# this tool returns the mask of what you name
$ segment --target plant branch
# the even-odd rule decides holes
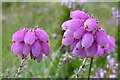
[[[87,59],[88,58],[84,58],[84,60],[82,64],[82,66],[80,66],[78,72],[78,74],[79,76],[86,63]],[[77,79],[77,76],[76,77]]]
[[[18,77],[22,69],[24,63],[26,59],[23,59],[21,62],[20,66],[19,66],[17,74],[16,73],[15,78],[19,78]]]

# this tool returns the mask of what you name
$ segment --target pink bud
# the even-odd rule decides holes
[[[84,30],[84,27],[82,27],[80,28],[74,32],[74,36],[76,39],[80,39],[86,32],[86,30]]]
[[[36,58],[36,59],[38,63],[42,60],[43,54],[39,54]]]
[[[88,32],[84,34],[81,42],[82,47],[87,48],[89,48],[92,44],[94,40],[93,33],[90,33]]]
[[[74,11],[70,13],[70,17],[74,19],[81,19],[85,20],[89,18],[89,16],[84,12],[79,10],[75,10],[77,11]]]
[[[76,49],[78,49],[82,48],[81,41],[80,39],[76,45]]]
[[[40,40],[44,42],[49,42],[49,36],[44,30],[40,29],[36,29],[35,31],[36,33],[36,37]]]
[[[50,48],[48,44],[49,43],[42,42],[41,45],[42,46],[41,49],[43,53],[44,54],[48,55],[50,52]]]
[[[67,28],[70,30],[76,30],[80,28],[80,27],[84,25],[83,24],[84,22],[80,19],[71,19],[73,20],[69,20],[66,24]]]
[[[86,49],[87,55],[89,57],[94,57],[97,52],[98,46],[96,42],[94,42],[90,47]]]
[[[13,50],[14,55],[19,56],[17,55],[22,54],[23,45],[25,44],[21,43],[15,42]]]
[[[114,52],[115,46],[115,39],[113,37],[109,36],[108,36],[108,41],[107,45],[105,49],[105,52],[108,54],[112,52]]]
[[[24,44],[22,52],[23,52],[23,56],[24,58],[27,57],[30,52],[31,48],[30,46],[26,46],[26,44]]]
[[[74,31],[72,30],[66,30],[63,36],[63,37],[68,38],[73,37],[73,35]]]
[[[80,56],[80,50],[75,48],[73,50],[73,55],[75,58],[79,56]]]
[[[31,47],[32,47],[32,52],[33,56],[37,57],[41,52],[41,46],[39,41],[37,39]]]
[[[74,39],[75,38],[71,37],[69,38],[63,38],[62,41],[63,46],[64,45],[68,45],[73,43]]]
[[[24,38],[24,42],[28,45],[32,45],[34,43],[35,39],[35,35],[33,31],[28,31],[25,36]]]
[[[97,28],[97,23],[96,19],[87,19],[84,24],[84,29],[88,31],[92,31]]]
[[[82,47],[81,50],[80,57],[83,58],[87,57],[87,53],[86,52]]]
[[[62,29],[65,30],[67,30],[67,25],[66,27],[67,22],[70,22],[68,21],[70,20],[66,21],[62,24]]]
[[[20,30],[14,33],[12,37],[13,40],[17,42],[20,42],[24,40],[25,32],[27,32],[23,29],[21,30]]]
[[[108,42],[108,38],[106,33],[102,30],[98,29],[95,34],[96,40],[97,43],[103,48],[105,48]]]
[[[78,41],[79,40],[74,40],[70,47],[70,51],[72,52],[76,45]]]
[[[100,55],[101,57],[104,53],[104,49],[102,49],[99,45],[97,51],[97,52],[95,56],[97,59]]]
[[[84,49],[81,47],[82,48],[77,48],[79,49],[75,48],[73,50],[73,55],[75,58],[79,56],[83,58],[87,57],[87,55]]]

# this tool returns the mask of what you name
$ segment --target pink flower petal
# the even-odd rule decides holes
[[[32,45],[34,43],[35,39],[35,35],[33,31],[28,31],[25,36],[24,38],[24,42],[28,45]]]
[[[37,57],[41,52],[41,45],[39,41],[37,39],[31,47],[32,47],[32,52],[33,56]]]
[[[93,33],[90,33],[88,32],[84,34],[81,42],[82,47],[87,48],[89,48],[92,44],[94,40]]]
[[[17,42],[20,42],[24,40],[25,32],[27,32],[23,29],[21,30],[20,30],[14,33],[12,37],[13,40]]]

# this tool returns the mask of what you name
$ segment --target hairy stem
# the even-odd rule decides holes
[[[86,63],[87,59],[88,58],[84,58],[82,65],[81,67],[80,65],[78,72],[78,74],[79,76]],[[77,79],[77,76],[76,77]]]
[[[17,74],[16,73],[15,78],[19,78],[18,77],[22,69],[24,63],[26,59],[23,59],[21,62],[20,66],[19,66]]]
[[[88,79],[89,80],[90,80],[90,76],[91,70],[93,60],[93,56],[91,59],[89,70]]]

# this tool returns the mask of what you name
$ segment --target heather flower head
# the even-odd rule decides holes
[[[89,15],[82,11],[77,10],[72,12],[71,11],[70,16],[73,19],[64,22],[62,25],[62,29],[66,31],[65,32],[63,36],[62,43],[64,45],[70,45],[71,43],[70,49],[73,54],[74,57],[78,57],[78,56],[82,58],[89,57],[94,57],[94,55],[97,59],[100,55],[102,58],[106,55],[111,54],[109,53],[114,52],[115,44],[115,39],[112,37],[107,35],[107,33],[102,29],[98,26],[98,22],[97,19],[94,18],[92,14],[91,18]]]
[[[30,53],[31,59],[37,60],[37,62],[40,62],[42,60],[43,54],[48,55],[50,52],[50,48],[48,43],[49,41],[49,37],[47,33],[43,30],[37,27],[33,29],[22,29],[13,34],[12,39],[13,43],[11,47],[11,49],[13,52],[15,56],[21,55],[22,59],[26,58]]]

